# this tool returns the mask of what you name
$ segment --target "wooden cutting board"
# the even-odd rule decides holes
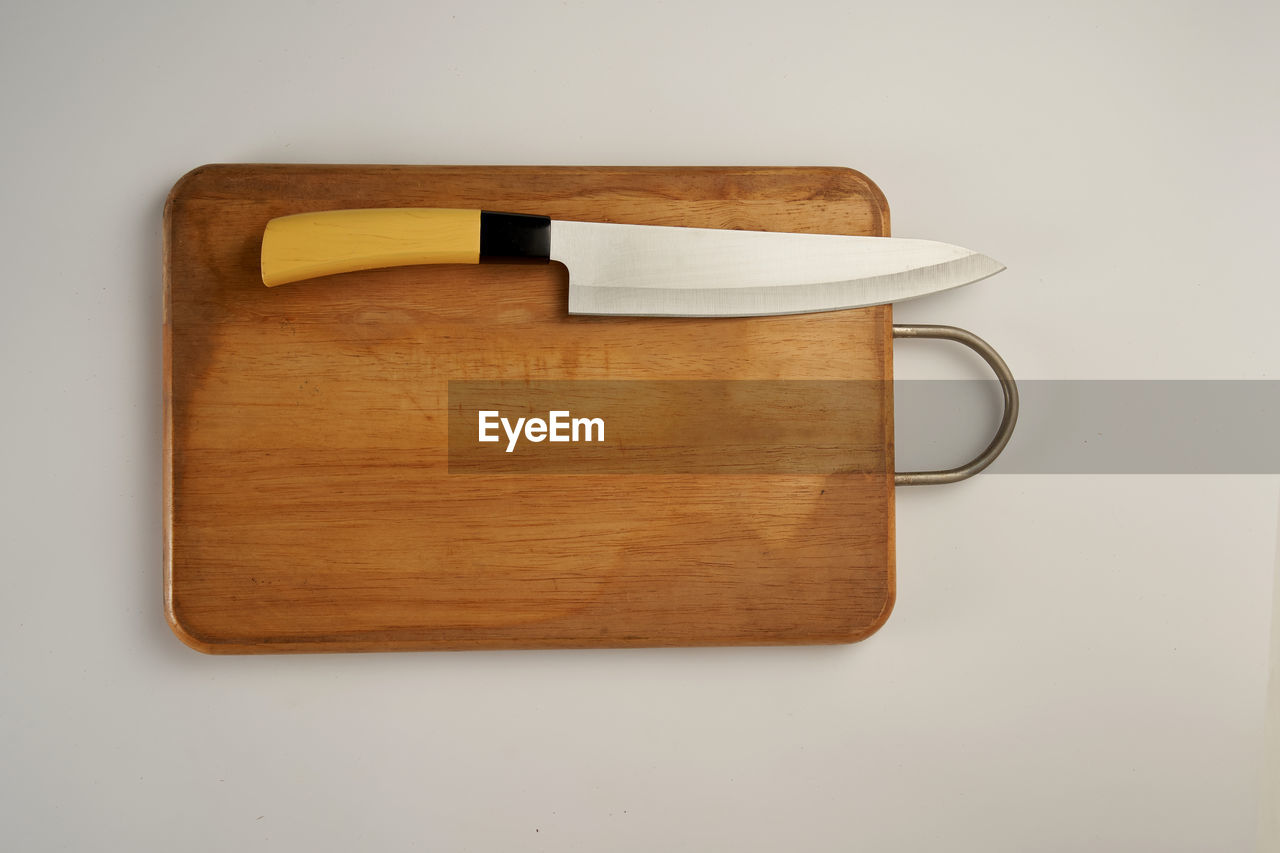
[[[866,176],[834,168],[597,168],[218,165],[198,168],[177,182],[165,208],[164,338],[165,600],[169,623],[185,643],[210,653],[829,643],[862,640],[886,620],[894,598],[891,310],[888,306],[799,316],[706,320],[567,316],[567,272],[562,265],[419,267],[352,273],[269,290],[260,282],[259,253],[263,226],[274,216],[325,209],[391,206],[476,208],[613,222],[888,236],[888,203]],[[771,461],[724,471],[651,465],[622,470],[468,472],[449,455],[450,387],[494,380],[521,383],[568,381],[790,383],[789,387],[845,389],[831,407],[854,413],[856,452],[815,450],[802,440],[743,458]]]

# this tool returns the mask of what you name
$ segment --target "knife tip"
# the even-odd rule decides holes
[[[974,261],[977,261],[982,274],[978,280],[992,276],[1002,272],[1008,268],[1005,265],[986,255],[975,253]]]

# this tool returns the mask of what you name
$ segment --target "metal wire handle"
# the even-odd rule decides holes
[[[983,470],[997,458],[1011,438],[1018,414],[1019,398],[1016,383],[1007,365],[999,355],[987,342],[970,332],[956,327],[936,325],[893,325],[893,338],[917,338],[949,340],[967,346],[983,358],[1000,381],[1004,402],[1003,416],[995,435],[989,445],[971,461],[959,467],[941,471],[895,473],[895,486],[932,485],[956,482],[969,478]]]

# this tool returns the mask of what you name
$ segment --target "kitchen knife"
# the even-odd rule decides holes
[[[537,215],[433,208],[379,208],[305,213],[272,219],[265,228],[261,257],[262,279],[270,287],[338,273],[408,265],[450,263],[564,263],[569,269],[569,314],[693,317],[759,316],[836,310],[900,301],[979,281],[1005,268],[987,256],[945,243],[913,239],[730,230],[554,220]]]

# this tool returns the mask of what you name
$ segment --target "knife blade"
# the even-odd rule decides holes
[[[530,214],[427,208],[381,208],[303,213],[272,219],[265,228],[261,254],[262,281],[270,287],[338,273],[409,265],[447,263],[563,263],[569,270],[569,314],[681,317],[739,317],[831,311],[901,301],[972,283],[1002,271],[1004,266],[982,254],[950,244],[918,239],[752,231],[556,220]]]

